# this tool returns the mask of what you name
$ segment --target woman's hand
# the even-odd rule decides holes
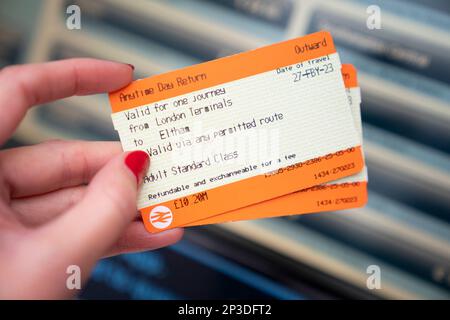
[[[36,145],[0,151],[0,298],[66,298],[78,293],[66,288],[67,268],[71,265],[80,266],[82,279],[86,279],[98,259],[106,255],[159,248],[176,242],[182,237],[182,230],[176,229],[157,234],[148,234],[137,217],[136,201],[138,185],[149,164],[148,156],[141,151],[123,153],[118,142],[52,141]],[[6,67],[0,71],[0,146],[10,137],[31,106],[75,95],[86,95],[117,90],[132,81],[133,68],[126,64],[90,59],[71,59],[47,63]]]

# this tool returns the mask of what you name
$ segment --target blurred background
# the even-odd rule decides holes
[[[331,30],[343,62],[353,64],[358,68],[363,101],[362,106],[364,145],[369,173],[369,204],[361,209],[284,218],[258,220],[186,229],[186,237],[177,245],[156,251],[118,256],[99,262],[88,284],[80,295],[82,299],[105,298],[156,299],[261,298],[294,299],[346,298],[394,299],[399,298],[450,298],[450,3],[446,0],[331,1],[283,0],[137,0],[130,1],[106,0],[64,1],[2,0],[0,4],[0,66],[76,57],[95,57],[127,62],[136,66],[135,77],[141,78],[324,29]],[[33,144],[53,138],[100,140],[119,139],[113,129],[106,95],[71,98],[31,110],[17,132],[5,147]],[[66,26],[67,6],[77,4],[81,10],[81,30],[69,30]],[[381,30],[369,30],[366,25],[369,5],[377,5],[381,10]],[[374,265],[381,269],[381,289],[369,289],[366,283],[368,277],[367,268]]]

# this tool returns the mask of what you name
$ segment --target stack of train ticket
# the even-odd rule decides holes
[[[363,206],[367,201],[367,176],[362,147],[362,130],[360,110],[361,99],[356,70],[352,65],[342,64],[330,34],[322,31],[283,42],[139,80],[109,95],[113,124],[119,135],[124,151],[143,150],[151,156],[151,166],[145,176],[137,201],[146,229],[153,233],[173,228],[244,220],[340,210]]]

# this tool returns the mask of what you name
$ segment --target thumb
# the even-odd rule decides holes
[[[35,235],[39,248],[39,254],[44,260],[46,255],[52,262],[52,267],[56,267],[55,273],[60,274],[65,278],[67,277],[66,270],[69,265],[78,265],[82,271],[82,277],[85,278],[97,260],[108,251],[119,238],[123,231],[136,216],[137,209],[136,202],[139,185],[149,166],[149,157],[147,153],[142,151],[135,151],[122,154],[113,159],[102,168],[91,181],[83,198],[80,202],[55,220],[39,229]]]

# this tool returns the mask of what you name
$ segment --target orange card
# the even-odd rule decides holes
[[[330,34],[323,31],[302,37],[133,82],[129,86],[110,94],[113,124],[118,132],[124,150],[144,150],[152,157],[151,164],[138,198],[138,206],[148,232],[156,232],[184,225],[213,216],[358,173],[364,166],[361,143],[348,102],[342,77],[340,60]]]
[[[365,166],[362,171],[355,175],[343,178],[339,180],[295,192],[294,193],[269,200],[198,221],[186,225],[184,227],[244,220],[291,215],[312,213],[326,211],[333,211],[361,207],[367,203],[367,171]],[[362,128],[360,108],[361,96],[358,85],[356,68],[350,64],[343,64],[341,69],[346,89],[356,128],[362,139]]]

